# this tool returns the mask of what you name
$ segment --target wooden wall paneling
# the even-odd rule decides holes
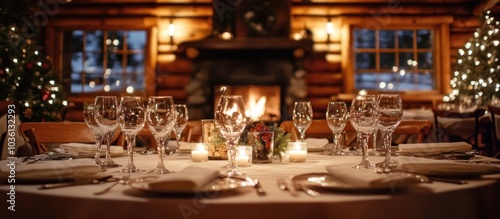
[[[323,85],[336,85],[341,86],[342,84],[342,79],[343,77],[341,73],[337,72],[311,72],[307,74],[306,79],[308,84]]]

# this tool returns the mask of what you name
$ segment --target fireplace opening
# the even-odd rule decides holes
[[[220,98],[220,89],[222,86],[226,87],[225,95],[241,95],[243,99],[245,106],[247,116],[251,118],[253,122],[254,121],[273,122],[277,122],[281,120],[281,86],[254,85],[214,85],[214,107],[216,107],[218,102]]]

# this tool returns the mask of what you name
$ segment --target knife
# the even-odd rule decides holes
[[[108,179],[112,178],[112,175],[105,175],[107,176],[103,176],[96,178],[88,179],[84,179],[76,181],[63,183],[58,183],[46,184],[42,185],[37,189],[47,189],[60,188],[65,187],[82,185],[95,184],[99,184],[99,183],[108,181]]]

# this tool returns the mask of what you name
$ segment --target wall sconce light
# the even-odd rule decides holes
[[[331,23],[331,18],[330,20],[329,18],[326,24],[327,41],[327,43],[330,43],[330,37],[333,33],[333,29],[334,29],[332,21]]]
[[[175,23],[174,25],[172,20],[171,20],[169,25],[168,26],[167,33],[170,38],[170,41],[171,45],[174,45],[174,41],[173,37],[175,33]]]

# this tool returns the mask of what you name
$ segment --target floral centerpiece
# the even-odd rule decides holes
[[[282,160],[282,154],[286,152],[288,143],[291,141],[291,134],[286,132],[275,123],[271,125],[267,125],[263,121],[259,122],[251,122],[245,129],[240,138],[239,145],[249,145],[249,132],[265,132],[269,131],[274,133],[274,144],[273,155],[275,159]],[[220,132],[217,128],[213,128],[212,132],[215,137],[213,143],[216,145],[224,145],[225,140],[224,139]],[[267,140],[266,138],[261,140]]]
[[[291,140],[291,133],[285,133],[285,131],[279,127],[277,123],[275,123],[272,125],[267,125],[263,122],[259,122],[255,123],[250,123],[245,130],[241,136],[239,144],[242,145],[248,145],[250,138],[249,132],[274,132],[274,147],[273,152],[274,158],[281,160],[282,153],[286,153],[286,149],[288,144]],[[264,144],[268,144],[270,143],[263,134],[261,141]],[[267,146],[263,148],[267,148]]]

